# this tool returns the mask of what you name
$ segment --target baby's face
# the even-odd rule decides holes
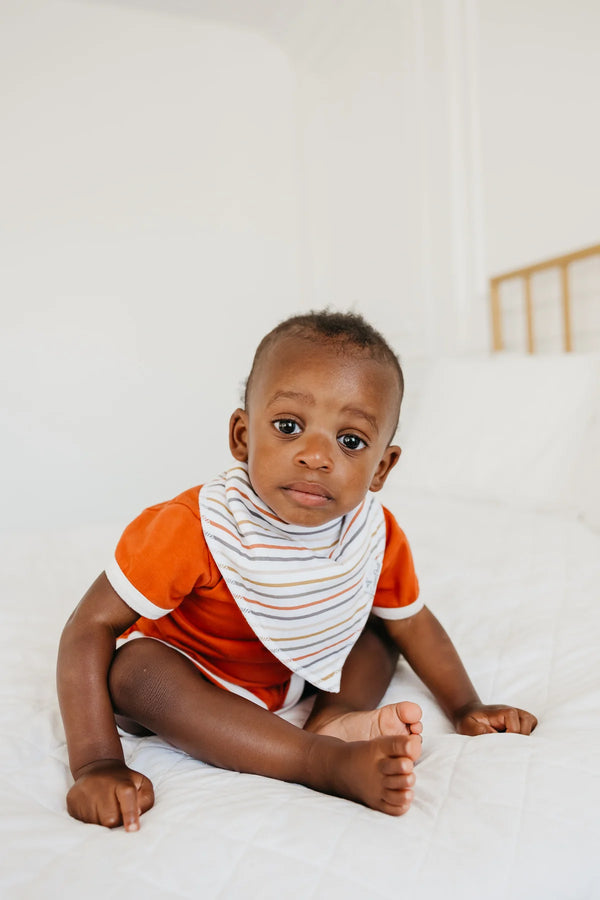
[[[341,353],[331,344],[288,336],[279,339],[260,362],[253,376],[247,410],[236,410],[231,419],[230,444],[234,458],[248,463],[250,481],[257,494],[284,522],[297,525],[315,527],[347,513],[359,505],[369,490],[379,490],[400,454],[400,448],[389,443],[396,420],[399,390],[396,373],[390,365],[369,358],[357,350]]]

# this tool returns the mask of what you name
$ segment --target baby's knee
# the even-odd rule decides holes
[[[116,651],[108,675],[108,688],[115,710],[126,712],[143,700],[149,699],[151,694],[156,694],[156,662],[155,658],[156,642],[150,639],[141,639],[131,640]]]

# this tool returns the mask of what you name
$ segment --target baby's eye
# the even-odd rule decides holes
[[[274,425],[279,432],[286,435],[298,434],[300,431],[300,427],[296,421],[289,419],[279,419],[274,421]]]
[[[343,434],[338,439],[339,443],[346,449],[352,451],[361,449],[367,445],[359,436],[352,434]]]

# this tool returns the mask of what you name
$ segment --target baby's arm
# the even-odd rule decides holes
[[[107,684],[108,672],[114,656],[116,638],[139,617],[114,591],[103,573],[93,584],[67,622],[60,642],[57,670],[57,682],[60,706],[68,745],[70,767],[75,781],[66,798],[69,814],[84,821],[113,827],[124,823],[126,830],[138,830],[140,814],[153,806],[152,785],[146,777],[129,769],[125,764]]]
[[[460,734],[475,735],[500,731],[530,734],[537,724],[536,718],[528,712],[514,707],[501,705],[483,705],[450,639],[442,626],[429,610],[425,607],[412,617],[398,620],[385,620],[385,624],[391,636],[414,671],[431,691]]]

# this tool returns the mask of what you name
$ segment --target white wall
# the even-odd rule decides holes
[[[600,179],[597,172],[600,155],[600,117],[598,113],[598,86],[600,82],[600,5],[590,0],[526,0],[488,0],[478,5],[478,77],[486,241],[490,274],[495,274],[600,242]],[[600,257],[573,265],[571,277],[575,350],[586,351],[600,348]],[[538,351],[561,351],[560,273],[552,271],[537,275],[532,282]],[[521,351],[526,345],[522,283],[507,283],[502,292],[507,348]]]
[[[600,180],[597,173],[600,154],[600,117],[598,113],[598,87],[600,83],[600,4],[587,0],[486,0],[478,5],[479,31],[478,59],[485,200],[485,224],[490,272],[495,273],[599,242]]]
[[[415,0],[403,3],[376,1],[352,4],[352,28],[347,12],[300,61],[301,130],[306,174],[302,196],[307,208],[307,282],[316,303],[357,304],[391,336],[417,383],[428,360],[441,354],[486,353],[490,345],[488,278],[497,272],[599,242],[600,179],[597,174],[600,145],[597,87],[600,82],[600,5],[584,0]],[[575,265],[572,278],[576,349],[600,348],[600,312],[597,300],[600,259]],[[561,350],[559,279],[552,275],[534,279],[536,309],[540,350]],[[522,291],[518,285],[505,295],[507,346],[519,350],[526,348]]]
[[[472,227],[472,211],[464,208],[465,192],[473,192],[463,172],[464,157],[457,154],[456,141],[466,141],[463,109],[458,108],[459,90],[452,77],[460,77],[448,52],[464,40],[451,33],[452,22],[445,20],[442,3],[363,4],[355,13],[355,28],[335,37],[302,69],[302,119],[310,229],[309,264],[316,303],[329,301],[343,307],[351,303],[368,312],[409,359],[481,346],[486,339],[479,322],[475,338],[471,324],[470,298],[475,292],[475,257],[481,249],[466,242]]]
[[[169,497],[223,468],[228,461],[227,425],[258,338],[278,320],[299,308],[298,218],[293,77],[287,56],[255,32],[116,6],[45,0],[2,0],[0,30],[2,248],[0,370],[2,401],[0,423],[2,518],[4,528],[128,518],[148,503]]]
[[[405,363],[408,381],[405,422],[418,397],[421,374],[439,354],[486,353],[489,343],[486,277],[500,269],[597,241],[599,139],[595,87],[600,81],[598,46],[600,7],[586,0],[344,0],[307,0],[303,4],[266,0],[251,7],[245,0],[4,0],[0,6],[1,234],[2,239],[0,369],[2,400],[0,419],[2,527],[129,519],[140,507],[199,482],[227,463],[226,425],[259,337],[286,314],[316,306],[359,309],[389,336]]]

